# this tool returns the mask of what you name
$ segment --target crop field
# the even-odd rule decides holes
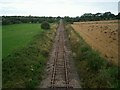
[[[80,34],[80,35],[92,48],[102,54],[100,55],[105,58],[111,63],[118,64],[118,21],[116,20],[111,20],[109,21],[97,21],[81,22],[74,22],[72,25],[73,29]]]
[[[4,41],[3,45],[5,45],[3,49],[5,50],[9,49],[8,51],[3,53],[5,54],[5,56],[2,60],[2,75],[3,73],[2,82],[2,87],[5,88],[25,88],[34,88],[38,85],[39,85],[42,79],[44,68],[48,59],[49,54],[53,41],[54,36],[56,31],[56,24],[50,26],[52,27],[48,30],[44,30],[40,28],[40,24],[16,24],[12,25],[8,25],[3,27],[3,39]],[[9,55],[6,53],[9,52]],[[5,47],[6,45],[6,49]],[[12,48],[10,49],[8,48]],[[20,41],[22,42],[19,42]]]
[[[81,86],[84,88],[114,88],[119,87],[118,82],[119,82],[118,77],[119,77],[118,72],[118,66],[115,65],[108,62],[107,59],[103,58],[98,51],[96,51],[93,49],[91,47],[88,43],[85,42],[85,38],[84,40],[80,35],[79,32],[75,31],[76,30],[72,28],[71,25],[67,25],[66,28],[67,34],[69,38],[69,41],[71,46],[71,50],[72,50],[75,63],[76,69],[77,67],[77,72],[78,72],[81,83]]]
[[[41,32],[42,31],[40,27],[40,24],[15,24],[11,25],[3,25],[2,30],[2,43],[3,49],[2,47],[3,51],[2,49],[3,58],[12,53],[12,51],[17,50],[15,49],[21,48],[28,44],[36,34]]]
[[[120,88],[120,65],[119,60],[120,52],[119,54],[120,38],[119,40],[120,32],[120,12],[117,12],[117,6],[120,6],[120,2],[89,2],[85,2],[78,0],[71,0],[69,1],[65,0],[63,1],[59,0],[55,1],[45,0],[42,2],[39,0],[1,0],[2,3],[0,4],[3,8],[3,12],[1,13],[0,24],[0,70],[0,88],[4,90],[5,89],[45,89],[53,89],[69,90],[91,88],[96,88],[100,89],[109,88]]]

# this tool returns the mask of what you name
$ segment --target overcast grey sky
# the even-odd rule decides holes
[[[0,0],[0,15],[25,15],[29,16],[27,15],[38,16],[69,16],[73,17],[76,16],[80,16],[85,13],[96,13],[98,12],[103,13],[109,11],[115,14],[119,13],[118,12],[118,1],[120,0]]]

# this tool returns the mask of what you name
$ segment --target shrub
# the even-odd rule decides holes
[[[45,30],[50,29],[50,24],[48,22],[44,21],[43,23],[42,21],[41,28],[43,29],[47,29]]]

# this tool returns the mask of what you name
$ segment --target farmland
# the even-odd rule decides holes
[[[80,36],[79,32],[78,32],[74,29],[70,26],[72,25],[67,25],[66,27],[66,31],[69,38],[70,46],[71,44],[71,49],[73,53],[73,56],[76,68],[77,68],[77,72],[78,72],[81,83],[80,83],[83,88],[114,88],[119,87],[118,82],[119,82],[118,77],[119,77],[118,73],[119,71],[118,66],[117,66],[113,64],[108,62],[107,59],[103,58],[97,50],[96,52],[94,48],[93,50],[90,45],[86,42],[84,38]]]
[[[116,64],[118,64],[118,21],[116,20],[112,20],[110,21],[97,21],[81,22],[74,22],[74,24],[72,24],[72,26],[76,32],[78,32],[80,35],[92,48],[102,54],[100,55],[108,60],[108,62]]]
[[[36,34],[41,32],[42,31],[40,27],[40,24],[14,24],[12,25],[3,25],[2,30],[2,42],[3,40],[2,44],[3,48],[2,47],[3,51],[3,58],[12,53],[12,51],[17,50],[15,49],[19,49],[23,47],[29,43],[32,39],[35,34],[36,36]]]
[[[77,86],[85,88],[110,88],[119,87],[118,84],[118,67],[114,64],[118,64],[118,51],[117,53],[118,47],[118,25],[116,20],[106,21],[95,21],[79,22],[75,22],[72,24],[67,23],[63,23],[61,19],[61,23],[59,25],[55,23],[51,24],[50,23],[50,28],[45,30],[40,28],[40,24],[31,24],[33,23],[26,24],[28,23],[24,24],[3,25],[2,36],[3,44],[2,72],[3,75],[2,80],[3,88],[34,88],[44,86],[49,86],[50,83],[54,88],[60,81],[59,85],[61,86],[63,84],[63,86],[69,84],[73,86],[71,87]],[[64,75],[69,79],[61,78],[62,75],[64,78]],[[78,80],[77,84],[73,82],[75,81]],[[67,82],[65,84],[63,83],[61,81]],[[68,59],[69,63],[65,61]],[[71,64],[74,64],[75,62],[75,67]],[[51,82],[57,82],[52,84],[51,83]],[[61,71],[55,71],[59,69]],[[42,81],[43,79],[43,83],[40,85]],[[78,76],[76,76],[77,74],[78,72]],[[51,79],[51,75],[53,76]],[[79,82],[79,78],[80,80],[80,84]],[[70,82],[67,81],[70,80]],[[58,59],[61,58],[63,59]]]
[[[40,90],[44,89],[57,90],[71,90],[78,89],[78,90],[90,88],[90,89],[95,88],[99,89],[110,88],[120,88],[119,81],[120,83],[120,68],[119,57],[120,55],[119,50],[120,40],[118,36],[120,35],[120,10],[116,10],[120,7],[120,2],[116,2],[112,0],[109,2],[103,2],[97,1],[95,2],[86,0],[46,0],[42,1],[38,0],[1,0],[0,3],[2,9],[0,15],[1,15],[0,26],[0,59],[0,89],[28,89],[32,90],[36,89]]]
[[[49,52],[50,51],[53,41],[53,37],[54,39],[56,25],[51,25],[51,29],[46,31],[41,29],[39,24],[19,24],[7,26],[3,27],[8,29],[3,29],[5,30],[8,30],[8,32],[6,31],[5,35],[8,40],[6,41],[3,42],[5,42],[8,44],[9,48],[11,47],[12,49],[14,48],[13,46],[9,46],[9,45],[13,45],[11,44],[13,39],[15,43],[12,44],[17,48],[17,49],[13,51],[13,50],[9,50],[10,54],[4,58],[2,60],[2,75],[3,73],[2,82],[2,87],[5,88],[25,88],[33,88],[37,86],[40,82],[42,79],[44,68],[46,64],[47,58],[48,60]],[[11,28],[13,28],[14,31],[11,31],[10,33]],[[20,43],[17,41],[21,40],[22,42]],[[10,42],[6,42],[9,40],[10,37]],[[7,34],[9,34],[9,37],[8,36],[7,38]],[[5,40],[5,36],[4,35],[4,40]],[[6,50],[6,49],[7,48],[3,49]],[[15,26],[13,27],[11,26]],[[10,30],[9,29],[10,27]],[[22,32],[19,32],[20,31]]]

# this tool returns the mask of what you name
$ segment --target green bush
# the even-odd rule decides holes
[[[50,24],[48,22],[44,21],[43,23],[42,21],[41,28],[46,30],[49,29],[50,29]]]

